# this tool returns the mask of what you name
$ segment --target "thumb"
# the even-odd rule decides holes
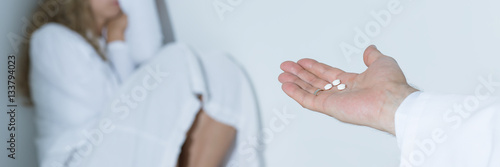
[[[375,45],[371,45],[364,51],[363,58],[364,62],[367,67],[368,67],[376,60],[382,57],[384,57],[384,55],[379,51]]]

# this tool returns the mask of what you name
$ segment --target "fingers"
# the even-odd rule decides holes
[[[320,107],[324,106],[321,104],[328,95],[331,95],[332,91],[339,91],[334,89],[327,91],[323,91],[317,95],[314,95],[314,93],[318,88],[323,89],[326,84],[330,84],[331,81],[321,78],[310,72],[310,70],[305,69],[300,65],[290,61],[288,61],[281,64],[281,69],[286,72],[281,74],[278,78],[281,83],[283,83],[282,86],[283,91],[290,97],[299,103],[302,107],[317,111],[323,111]],[[319,69],[324,71],[322,75],[326,76],[332,73],[336,76],[346,72],[344,72],[335,68],[327,66],[329,67],[326,69]],[[326,78],[335,78],[333,77],[323,77]]]
[[[287,83],[283,83],[282,88],[285,93],[290,97],[300,104],[302,107],[307,108],[313,110],[318,110],[314,107],[314,103],[316,99],[317,98],[324,97],[322,96],[317,96],[302,89],[296,84],[295,83],[285,82]]]
[[[296,76],[305,82],[317,88],[325,88],[323,87],[331,82],[332,81],[325,80],[315,75],[308,70],[303,68],[302,66],[296,63],[289,61],[285,62],[281,64],[281,69],[286,72],[292,74]]]
[[[307,59],[302,59],[297,62],[299,65],[314,75],[319,77],[324,80],[328,81],[330,83],[336,79],[337,79],[339,75],[343,74],[345,72],[337,68],[332,67],[322,63],[318,62],[315,60],[305,58]]]
[[[379,51],[375,45],[370,45],[365,51],[363,55],[363,59],[366,66],[369,67],[373,62],[382,57],[384,57],[384,55]]]
[[[279,75],[278,80],[282,83],[293,83],[297,85],[302,89],[306,91],[311,94],[315,92],[318,88],[311,85],[312,84],[307,83],[295,75],[287,72],[280,74],[280,77]]]

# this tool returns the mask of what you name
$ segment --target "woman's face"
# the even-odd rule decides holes
[[[93,15],[99,19],[109,20],[119,15],[121,11],[118,1],[119,0],[90,0],[90,4]]]

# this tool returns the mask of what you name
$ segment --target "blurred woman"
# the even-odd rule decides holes
[[[224,165],[231,150],[236,134],[235,126],[230,126],[214,119],[205,112],[201,105],[205,99],[202,94],[193,94],[189,87],[185,86],[189,79],[180,75],[174,75],[165,81],[174,88],[168,88],[167,93],[158,97],[170,96],[164,99],[172,99],[173,95],[167,95],[169,91],[184,90],[187,96],[177,95],[179,101],[171,103],[167,107],[177,106],[184,108],[191,105],[197,112],[191,115],[180,109],[175,113],[169,115],[164,113],[156,114],[151,111],[146,111],[130,118],[129,124],[135,132],[123,136],[114,135],[103,136],[108,141],[97,140],[103,132],[92,131],[92,127],[105,127],[115,127],[111,122],[103,123],[100,119],[112,102],[113,97],[120,91],[120,87],[125,84],[144,62],[136,62],[127,54],[124,33],[127,27],[127,16],[123,14],[117,0],[67,0],[62,3],[55,0],[48,0],[43,4],[58,3],[58,11],[43,24],[37,26],[31,35],[29,47],[30,68],[29,73],[29,89],[36,113],[36,118],[39,134],[37,140],[40,164],[42,167],[55,166],[123,166],[123,162],[130,166],[135,166],[139,164],[131,164],[152,157],[161,157],[151,160],[146,166],[157,166],[168,164],[175,164],[179,166],[202,166],[207,167]],[[140,143],[146,135],[142,134],[141,129],[157,129],[159,125],[171,130],[163,132],[159,130],[151,133],[158,138],[166,138],[165,141],[175,141],[179,139],[184,139],[180,145],[172,144],[176,147],[150,147],[148,153],[155,154],[151,149],[161,155],[137,155],[127,156],[126,153],[139,153],[138,149],[147,147],[139,144],[133,147],[134,143]],[[170,67],[185,63],[182,56],[170,56],[154,59],[164,62],[170,62],[162,65]],[[177,117],[187,117],[183,124],[190,124],[185,128],[178,128],[176,123],[160,124],[170,116]],[[177,157],[175,162],[163,162],[162,151],[171,152]],[[100,141],[102,146],[89,147],[79,143],[83,138],[91,141]],[[134,125],[134,121],[138,121],[139,117],[158,124]],[[190,69],[175,68],[175,73],[186,73]],[[182,133],[186,136],[172,138],[178,132]],[[154,150],[163,148],[172,148],[172,150]],[[182,53],[167,50],[166,53]],[[198,102],[190,101],[193,97]],[[168,118],[181,120],[184,118]]]

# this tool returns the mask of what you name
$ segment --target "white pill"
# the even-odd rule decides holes
[[[328,84],[324,86],[324,90],[329,90],[334,86],[332,84]]]
[[[347,87],[346,86],[345,84],[341,84],[337,86],[337,89],[339,90],[343,90]]]
[[[331,83],[335,86],[337,86],[342,82],[338,79],[335,80]]]

